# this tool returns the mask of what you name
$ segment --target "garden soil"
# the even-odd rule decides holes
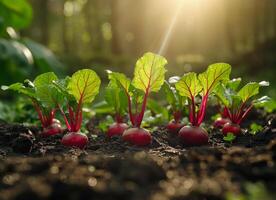
[[[169,134],[163,126],[159,127],[152,133],[153,141],[151,145],[143,148],[135,147],[123,142],[120,137],[108,139],[105,134],[96,129],[92,122],[86,125],[89,132],[89,144],[85,150],[74,149],[62,146],[60,142],[62,135],[53,136],[45,139],[39,135],[40,130],[36,127],[28,127],[23,125],[0,122],[0,200],[34,200],[38,199],[67,200],[88,199],[99,200],[207,200],[219,200],[242,195],[249,196],[255,191],[259,191],[271,199],[276,199],[276,115],[255,111],[242,126],[247,128],[253,121],[264,125],[263,131],[254,135],[250,134],[244,129],[243,134],[232,143],[224,142],[223,137],[219,129],[209,129],[210,137],[208,146],[192,147],[183,146],[176,135]]]

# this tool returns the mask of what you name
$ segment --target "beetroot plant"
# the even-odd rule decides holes
[[[204,119],[206,112],[208,97],[212,94],[214,90],[221,82],[229,80],[229,78],[231,71],[231,65],[224,63],[217,63],[209,66],[206,71],[198,75],[196,73],[192,72],[187,73],[177,82],[175,86],[178,91],[180,95],[188,98],[189,110],[189,117],[190,125],[184,127],[179,131],[179,135],[185,145],[202,145],[208,143],[208,135],[206,130],[200,126]],[[197,96],[201,96],[201,101],[198,107],[197,102]]]
[[[169,103],[169,107],[172,113],[173,119],[168,123],[166,127],[169,132],[174,134],[178,134],[179,131],[184,125],[181,121],[183,114],[184,105],[186,100],[186,97],[181,96],[177,90],[175,89],[174,85],[180,78],[175,76],[173,77],[171,77],[168,82],[166,81],[165,81],[163,86],[165,93],[167,102]]]
[[[254,106],[255,104],[262,103],[268,100],[268,97],[265,96],[258,99],[253,98],[259,93],[259,88],[262,86],[268,86],[270,83],[263,81],[259,83],[255,82],[251,82],[247,84],[238,91],[237,90],[238,86],[235,88],[229,86],[229,84],[222,84],[217,87],[215,91],[216,96],[220,99],[221,102],[225,107],[226,116],[231,122],[226,123],[223,127],[222,131],[224,135],[231,133],[237,136],[241,133],[240,125],[242,122],[248,115]]]
[[[63,97],[63,100],[57,105],[63,117],[68,130],[68,132],[62,139],[62,144],[66,146],[71,146],[80,148],[84,148],[88,143],[88,139],[86,135],[81,133],[80,131],[83,119],[82,118],[82,109],[84,104],[87,104],[92,102],[97,94],[98,94],[101,81],[97,74],[92,70],[88,69],[84,69],[76,72],[71,77],[67,77],[61,80],[55,81],[53,85],[57,88],[59,96]],[[64,107],[68,108],[68,113],[64,113]]]
[[[123,121],[125,113],[126,113],[127,109],[127,97],[125,92],[112,81],[112,72],[108,70],[107,73],[109,74],[109,78],[111,79],[108,85],[105,90],[105,100],[109,106],[110,105],[113,109],[114,113],[115,123],[114,123],[108,127],[107,133],[108,137],[119,136],[117,135],[122,135],[124,131],[128,128],[128,125]]]
[[[57,108],[57,104],[60,100],[60,96],[58,94],[57,90],[50,84],[58,79],[56,75],[52,72],[48,72],[40,75],[35,78],[34,82],[27,80],[23,83],[15,83],[9,86],[2,86],[3,91],[8,89],[15,91],[29,97],[37,113],[43,129],[42,136],[49,136],[57,134],[62,132],[61,124],[55,117],[56,112]]]
[[[219,106],[220,117],[219,117],[214,121],[213,126],[216,128],[223,128],[223,126],[227,123],[232,121],[228,118],[228,113],[227,108],[223,105],[225,104],[221,103],[220,99],[218,97],[218,108]],[[230,80],[226,83],[224,83],[229,90],[231,90],[236,91],[238,88],[241,82],[241,78],[235,78],[231,80]],[[214,93],[216,93],[216,91],[221,89],[221,85],[217,87],[218,88],[214,90]]]
[[[148,97],[151,92],[158,92],[163,84],[164,83],[165,73],[166,71],[165,66],[167,63],[166,59],[158,55],[151,53],[145,53],[137,62],[135,68],[134,77],[132,81],[125,76],[124,74],[113,72],[109,74],[109,79],[111,80],[111,84],[113,84],[122,90],[125,94],[127,98],[128,110],[129,117],[132,127],[124,131],[123,136],[123,140],[139,146],[147,145],[151,143],[151,135],[148,130],[141,128],[141,124],[143,119],[147,104]]]

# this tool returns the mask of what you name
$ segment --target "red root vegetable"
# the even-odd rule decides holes
[[[113,123],[113,124],[109,126],[107,133],[107,135],[108,137],[119,136],[123,134],[125,130],[129,127],[126,123]]]
[[[184,144],[187,145],[192,146],[208,144],[208,134],[206,130],[201,127],[195,126],[184,126],[179,132],[179,136]]]
[[[63,132],[63,130],[61,126],[61,122],[57,119],[53,118],[51,121],[51,124],[46,127],[44,127],[42,132],[41,135],[45,137],[46,137],[58,134]]]
[[[62,139],[61,143],[66,146],[72,147],[76,147],[82,149],[87,145],[88,141],[88,140],[87,136],[78,132],[70,132],[65,135],[64,136]]]
[[[60,82],[54,83],[55,85],[60,91],[64,95],[65,93],[67,107],[68,111],[68,115],[64,112],[62,104],[57,104],[58,107],[63,117],[69,133],[63,136],[62,141],[61,141],[63,145],[68,146],[77,147],[82,149],[87,145],[88,141],[87,136],[80,133],[81,128],[83,119],[83,104],[92,102],[97,94],[99,90],[100,84],[101,82],[98,76],[93,70],[87,69],[83,69],[78,71],[73,74],[69,81],[64,80],[67,84],[66,86]],[[73,101],[72,97],[74,97],[74,101]]]
[[[124,74],[113,72],[109,73],[109,79],[113,81],[125,94],[127,99],[128,111],[130,121],[133,128],[124,131],[123,136],[123,140],[138,146],[143,146],[147,145],[151,143],[151,136],[149,132],[141,127],[144,115],[146,110],[148,98],[151,92],[158,92],[160,89],[164,81],[166,71],[165,66],[167,63],[166,59],[161,56],[151,53],[147,53],[136,62],[134,77],[131,82]],[[142,98],[141,105],[140,104],[139,99]],[[142,91],[141,95],[136,95]]]
[[[48,127],[47,128],[43,128],[42,136],[46,137],[62,133],[63,131],[63,130],[60,123],[54,123],[52,124]]]
[[[145,129],[141,128],[131,128],[124,131],[123,136],[123,140],[135,145],[140,146],[145,146],[150,144],[152,139],[152,137],[150,133]]]
[[[166,127],[169,132],[173,134],[177,134],[179,131],[184,125],[178,122],[175,122],[174,120],[172,121],[169,123],[168,123]]]
[[[231,133],[235,135],[236,136],[240,135],[241,134],[241,130],[240,125],[229,122],[230,123],[227,123],[224,125],[222,131],[224,136],[225,134],[225,136],[229,133]]]
[[[204,119],[206,112],[208,101],[209,95],[213,93],[214,88],[216,88],[222,81],[229,80],[229,76],[231,71],[231,66],[225,63],[215,63],[217,64],[210,65],[206,71],[198,75],[193,72],[186,73],[175,85],[180,95],[188,97],[189,111],[189,120],[192,126],[184,126],[179,132],[180,137],[186,145],[202,145],[208,143],[208,136],[207,131],[200,127],[200,126]],[[197,107],[196,98],[199,94],[202,99],[200,105]]]
[[[219,117],[220,118],[217,118],[213,124],[213,125],[215,128],[219,128],[219,129],[223,128],[223,127],[226,123],[231,122],[231,120],[227,118],[223,118]]]
[[[221,101],[224,105],[223,113],[224,117],[230,119],[231,122],[224,125],[222,131],[223,135],[228,135],[226,134],[231,133],[236,136],[241,135],[241,131],[240,124],[244,121],[255,105],[259,103],[263,103],[268,101],[268,97],[264,96],[258,99],[253,99],[259,92],[260,86],[269,86],[269,83],[265,81],[261,81],[260,83],[255,82],[251,82],[242,87],[238,92],[237,87],[239,86],[241,79],[234,79],[223,85],[223,84],[217,87],[216,95]],[[226,95],[230,93],[232,95]]]

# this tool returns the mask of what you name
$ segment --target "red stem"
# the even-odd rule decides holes
[[[76,121],[76,126],[75,126],[73,131],[76,132],[78,132],[80,130],[82,122],[82,111],[81,109],[78,115],[78,121]]]
[[[205,116],[207,105],[208,100],[208,96],[209,96],[207,92],[206,95],[204,95],[200,108],[197,120],[197,126],[199,126],[203,121]]]
[[[224,112],[225,110],[225,116],[228,117],[232,122],[232,115],[228,107],[225,107]]]
[[[132,107],[132,103],[131,98],[128,92],[125,90],[126,96],[127,94],[128,102],[128,111],[130,120],[133,126],[135,125],[134,118],[133,120]]]
[[[253,108],[253,104],[251,104],[246,110],[240,118],[238,119],[237,124],[240,124],[249,113],[252,109]]]
[[[149,86],[146,90],[143,101],[141,111],[136,119],[136,121],[135,126],[139,128],[140,128],[143,118],[146,107],[148,95],[149,95]]]
[[[72,108],[68,103],[68,108],[69,114],[70,124],[72,128],[76,125],[74,123],[75,121],[74,113]]]
[[[229,114],[227,110],[226,105],[223,109],[222,113],[221,114],[222,118],[229,118],[229,115],[227,114]]]
[[[237,121],[242,117],[243,113],[243,111],[245,107],[247,100],[245,100],[240,107],[236,116],[236,121]]]
[[[191,104],[192,108],[191,106],[192,112],[192,120],[193,118],[192,122],[193,120],[192,124],[193,126],[197,126],[196,117],[197,119],[196,113],[196,109],[194,96],[192,96],[191,100],[192,102],[192,106]]]
[[[75,113],[75,119],[76,125],[79,121],[79,116],[82,109],[82,102],[83,96],[82,94],[78,104],[77,109]]]
[[[64,112],[60,105],[59,104],[57,105],[63,117],[67,127],[68,131],[72,131],[71,125],[69,123],[65,113]]]
[[[175,111],[173,114],[175,123],[179,123],[181,118],[181,111]]]
[[[45,123],[45,124],[47,127],[51,125],[53,122],[54,117],[55,115],[55,111],[57,110],[53,109],[52,109],[49,114],[48,116],[43,116],[46,118]]]
[[[189,103],[189,119],[190,123],[194,126],[194,122],[193,111],[192,112],[193,108],[192,110],[192,105],[193,104]]]
[[[117,123],[122,123],[123,121],[123,117],[119,114],[115,114],[115,119]]]
[[[46,128],[47,126],[45,121],[44,116],[42,113],[42,111],[39,105],[34,101],[33,102],[34,108],[35,108],[38,114],[38,116],[41,122],[43,128]]]

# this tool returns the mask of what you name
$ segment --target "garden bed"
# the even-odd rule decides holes
[[[175,136],[170,134],[162,127],[152,133],[154,138],[152,143],[149,147],[143,148],[134,147],[122,142],[120,138],[109,139],[92,125],[87,125],[89,131],[95,135],[89,134],[89,144],[85,150],[81,150],[64,147],[60,142],[62,135],[43,138],[38,135],[39,129],[35,127],[29,127],[1,122],[0,129],[0,199],[18,199],[22,200],[41,199],[99,199],[103,200],[110,199],[128,199],[142,200],[151,199],[155,200],[178,199],[224,199],[232,195],[253,195],[251,190],[265,193],[272,198],[276,189],[276,115],[271,114],[263,119],[265,125],[264,130],[254,136],[247,133],[237,138],[232,144],[224,142],[223,137],[219,130],[214,129],[210,131],[210,138],[209,145],[198,147],[184,147]]]

